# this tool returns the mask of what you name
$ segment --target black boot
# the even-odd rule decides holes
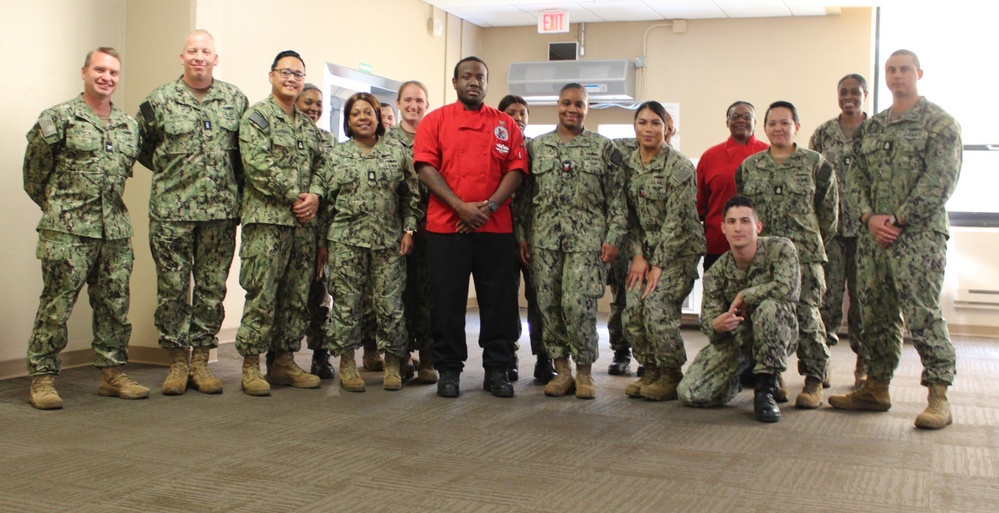
[[[483,384],[483,390],[491,392],[493,396],[506,398],[514,396],[514,390],[512,384],[508,378],[508,373],[501,370],[487,370]]]
[[[774,423],[780,421],[780,411],[775,399],[775,395],[777,391],[777,376],[774,374],[755,374],[756,380],[754,402],[754,410],[757,421],[768,423]]]
[[[741,385],[745,388],[752,388],[756,386],[756,376],[753,372],[754,362],[750,362],[750,364],[742,370],[742,371],[739,375],[739,380]]]
[[[626,347],[615,351],[615,352],[613,361],[608,370],[608,374],[612,375],[629,376],[631,372],[630,369],[631,353],[630,348]]]
[[[266,375],[270,375],[272,365],[274,361],[276,354],[274,350],[268,350],[265,355],[265,361]]]
[[[440,371],[440,377],[438,383],[438,388],[437,393],[440,397],[451,398],[457,398],[460,394],[460,371],[452,370],[450,371]]]
[[[332,379],[336,376],[334,370],[329,361],[329,351],[326,349],[315,349],[313,352],[310,373],[317,376],[321,379]]]
[[[546,352],[542,351],[537,356],[536,364],[534,370],[534,377],[537,382],[541,384],[547,384],[557,375],[552,365],[552,361]]]
[[[513,363],[511,368],[507,371],[507,376],[510,382],[516,382],[519,378],[519,358],[516,351],[514,351],[513,356]]]

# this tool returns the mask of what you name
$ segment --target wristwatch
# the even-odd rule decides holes
[[[412,236],[415,234],[415,230],[412,228],[404,228],[404,234]]]
[[[498,210],[499,206],[496,202],[492,200],[488,200],[487,203],[488,209],[489,207],[490,212],[494,213]]]
[[[904,226],[900,223],[899,223],[895,215],[891,215],[888,220],[888,223],[895,227],[900,228]]]

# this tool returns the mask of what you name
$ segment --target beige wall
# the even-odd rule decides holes
[[[34,229],[41,215],[39,209],[23,191],[22,166],[27,133],[43,109],[81,94],[83,85],[80,72],[86,52],[99,46],[113,46],[124,54],[122,83],[112,100],[121,107],[125,93],[124,84],[132,72],[127,65],[125,24],[126,0],[51,0],[43,2],[22,2],[0,18],[0,67],[8,71],[9,77],[5,84],[2,105],[5,120],[0,125],[0,206],[3,210],[3,249],[0,253],[0,266],[3,270],[0,303],[0,374],[24,373],[24,357],[42,285],[39,262],[34,258],[37,235]],[[69,350],[90,347],[90,307],[83,299],[69,322]]]
[[[650,28],[658,23],[643,22],[587,24],[585,28],[585,59],[632,59],[646,52],[645,95],[638,99],[680,103],[682,151],[689,156],[698,157],[704,150],[726,139],[725,108],[736,100],[748,100],[763,112],[772,101],[787,100],[797,105],[803,128],[798,139],[803,145],[817,125],[838,114],[835,89],[838,81],[846,73],[859,73],[872,77],[872,11],[864,9],[843,9],[840,16],[814,17],[688,20],[686,33],[675,34],[670,26]],[[547,59],[547,43],[573,40],[579,28],[576,24],[571,34],[539,35],[534,27],[495,28],[485,31],[483,57],[490,66],[490,102],[495,105],[507,92],[506,82],[509,63],[519,61],[542,61]],[[634,112],[616,108],[590,111],[586,124],[595,129],[599,123],[630,123]],[[553,106],[531,108],[531,122],[553,124],[557,120]],[[758,136],[765,141],[760,121]]]
[[[18,78],[7,82],[3,103],[5,122],[0,127],[0,172],[5,247],[0,257],[5,273],[0,290],[0,377],[24,373],[23,358],[41,288],[39,265],[34,256],[38,209],[23,192],[20,176],[26,133],[42,109],[80,93],[79,71],[85,51],[100,45],[114,46],[123,53],[123,76],[114,102],[132,114],[151,89],[180,75],[178,55],[184,34],[193,27],[206,28],[215,35],[220,59],[216,77],[237,84],[254,103],[269,94],[266,72],[275,53],[292,48],[303,54],[312,80],[318,78],[325,60],[354,68],[361,62],[372,65],[374,73],[398,80],[417,79],[429,85],[432,108],[456,99],[450,82],[453,65],[463,56],[476,54],[488,62],[491,73],[488,100],[493,105],[505,94],[508,62],[546,59],[547,41],[566,41],[573,35],[540,36],[533,27],[482,29],[415,0],[377,0],[373,3],[303,0],[147,0],[50,0],[19,4],[17,14],[0,19],[3,66]],[[646,98],[681,103],[683,151],[693,157],[726,137],[723,109],[735,99],[747,99],[761,108],[777,98],[794,102],[802,112],[802,143],[817,124],[837,114],[834,90],[837,79],[850,71],[871,75],[871,10],[843,9],[843,15],[817,18],[718,20],[690,20],[685,34],[674,34],[670,28],[654,28],[648,33]],[[138,165],[125,193],[135,229],[136,264],[132,280],[133,358],[149,360],[158,356],[151,314],[155,307],[155,274],[148,249],[148,172]],[[588,24],[586,32],[586,59],[633,58],[643,53],[643,36],[652,23]],[[83,295],[70,321],[68,353],[84,357],[91,340],[89,305]],[[987,311],[954,311],[946,289],[942,307],[950,322],[997,328],[999,316]],[[236,279],[237,262],[231,275],[225,327],[229,334],[238,324],[243,298]],[[631,122],[631,111],[592,111],[587,125]],[[995,237],[964,231],[955,237],[960,243],[993,247]],[[445,35],[436,38],[427,32],[427,21],[432,15],[446,21]],[[534,123],[554,123],[554,109],[537,107],[531,112]],[[22,49],[31,44],[31,59]]]
[[[123,54],[123,74],[114,102],[132,115],[150,90],[181,75],[182,69],[178,57],[185,33],[194,28],[206,28],[214,35],[221,60],[215,76],[241,87],[253,103],[270,94],[266,75],[274,55],[287,48],[299,51],[307,62],[310,79],[321,80],[324,61],[355,67],[361,62],[372,65],[373,73],[399,80],[418,79],[429,85],[432,107],[454,99],[450,84],[451,68],[466,50],[479,48],[482,30],[417,0],[377,0],[373,3],[290,0],[279,3],[268,0],[50,0],[19,4],[17,14],[1,19],[3,65],[19,78],[8,82],[3,107],[5,122],[0,127],[3,207],[6,221],[3,236],[6,247],[0,258],[4,271],[0,311],[0,378],[24,373],[25,350],[41,289],[40,265],[34,257],[37,235],[34,229],[41,212],[24,194],[21,173],[26,134],[42,109],[77,95],[82,89],[79,72],[85,52],[100,45],[116,47]],[[128,181],[125,198],[133,222],[136,259],[133,275],[130,319],[134,326],[130,352],[133,361],[159,360],[152,317],[155,306],[155,270],[148,250],[148,201],[150,173],[137,164],[134,177]],[[92,334],[90,325],[91,313],[84,291],[69,323],[69,345],[63,354],[64,363],[71,365],[87,361]],[[236,275],[238,261],[231,274],[225,330],[229,336],[238,324],[243,296]],[[432,15],[446,21],[445,35],[436,38],[427,31],[427,21]],[[23,51],[30,44],[32,59]]]

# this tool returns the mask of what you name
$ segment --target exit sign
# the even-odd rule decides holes
[[[538,19],[538,33],[569,33],[569,16],[567,11],[561,10],[549,10],[543,12]]]

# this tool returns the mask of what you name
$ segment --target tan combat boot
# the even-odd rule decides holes
[[[419,363],[417,367],[417,381],[421,383],[426,383],[430,384],[438,382],[438,375],[436,371],[433,367],[433,359],[430,351],[419,351]]]
[[[340,372],[339,376],[341,387],[345,390],[353,392],[365,392],[365,381],[360,377],[355,360],[355,350],[351,349],[344,352],[341,356],[340,364],[339,368]]]
[[[102,396],[117,397],[125,399],[140,399],[148,397],[149,393],[149,389],[139,384],[127,376],[120,367],[114,367],[102,368],[102,379],[98,389],[98,394]]]
[[[162,393],[169,396],[182,395],[186,392],[189,372],[187,348],[173,348],[168,350],[171,363],[168,374],[162,386]]]
[[[777,387],[776,391],[774,395],[775,402],[781,404],[785,403],[789,401],[789,395],[781,373],[777,373]]]
[[[566,395],[573,392],[576,384],[572,374],[570,363],[567,357],[554,359],[555,368],[558,375],[544,386],[544,392],[546,396],[557,397]]]
[[[377,351],[376,349],[370,350],[365,346],[363,353],[362,360],[364,368],[370,371],[382,371],[384,367],[384,361],[381,355]]]
[[[34,376],[30,388],[30,403],[34,408],[43,410],[63,409],[63,401],[58,395],[54,386],[54,375],[47,374]]]
[[[577,375],[575,379],[575,394],[578,399],[594,399],[596,394],[595,384],[591,374],[591,365],[581,365],[577,364],[576,367]]]
[[[918,415],[915,421],[915,426],[924,429],[941,429],[953,423],[953,419],[950,408],[949,402],[946,396],[948,385],[941,383],[937,383],[929,386],[928,397],[928,406],[922,413]]]
[[[830,396],[828,401],[831,406],[838,409],[875,411],[884,412],[889,410],[891,406],[891,401],[889,393],[889,381],[884,381],[868,378],[860,388],[847,394]]]
[[[796,408],[803,409],[815,409],[821,406],[823,394],[823,383],[821,379],[811,376],[807,376],[801,393],[797,396],[795,404]]]
[[[640,391],[640,396],[648,400],[657,401],[668,401],[678,399],[677,387],[684,374],[678,369],[661,369],[658,377],[652,381],[649,385],[643,386]],[[647,367],[646,373],[650,372]]]
[[[306,372],[298,366],[294,359],[294,353],[287,351],[278,351],[271,369],[267,377],[267,381],[272,385],[283,385],[292,386],[298,388],[320,388],[320,377]]]
[[[403,389],[402,380],[400,374],[400,368],[401,362],[399,357],[386,352],[384,359],[384,375],[383,386],[384,390],[395,391]]]
[[[202,393],[209,394],[218,394],[223,392],[223,385],[222,381],[212,375],[207,366],[210,353],[210,348],[206,347],[197,347],[193,349],[189,377],[189,382],[194,389]]]
[[[243,391],[247,394],[253,396],[270,396],[270,385],[262,376],[260,370],[259,355],[245,356],[242,366],[242,379],[241,386]]]
[[[643,388],[651,384],[658,379],[662,371],[660,368],[652,364],[643,366],[645,367],[645,371],[640,379],[628,385],[625,390],[626,396],[633,398],[641,398],[642,396],[641,392]]]

